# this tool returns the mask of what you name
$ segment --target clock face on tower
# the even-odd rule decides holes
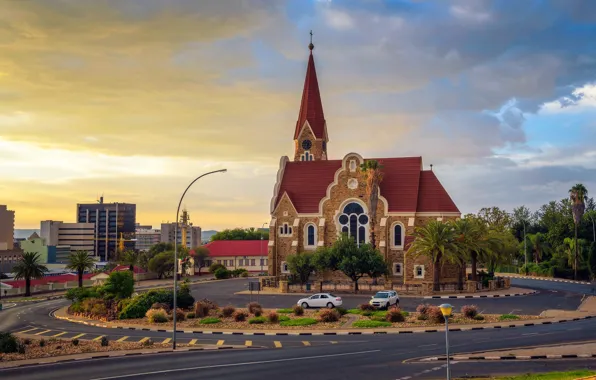
[[[307,139],[302,141],[302,148],[305,150],[309,150],[312,146],[312,144],[310,140]]]

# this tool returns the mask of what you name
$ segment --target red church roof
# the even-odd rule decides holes
[[[316,138],[326,140],[325,125],[325,120],[321,98],[314,61],[312,50],[311,51],[308,62],[299,115],[296,125],[294,140],[298,139],[301,130],[305,122],[307,120]]]
[[[267,256],[268,252],[267,250],[268,240],[214,240],[203,246],[208,249],[210,257],[241,256]]]
[[[387,199],[389,212],[460,212],[432,171],[421,171],[422,162],[421,157],[406,157],[404,158],[386,158],[376,159],[383,167],[384,178],[380,185],[380,194]],[[275,204],[277,206],[283,194],[287,193],[298,213],[319,213],[319,202],[325,197],[327,188],[334,180],[334,173],[341,168],[342,160],[322,160],[324,161],[296,162],[287,162]]]

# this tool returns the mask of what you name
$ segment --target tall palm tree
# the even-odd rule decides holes
[[[89,255],[87,251],[80,250],[73,253],[71,253],[68,259],[68,264],[66,267],[66,269],[72,270],[77,272],[78,276],[78,284],[79,288],[83,287],[83,275],[86,271],[90,271],[94,269],[95,265],[95,260]]]
[[[133,250],[129,250],[122,253],[121,260],[120,260],[122,264],[130,266],[129,267],[129,271],[134,271],[134,267],[139,265],[141,261],[142,255],[143,254],[139,251]]]
[[[468,231],[470,235],[468,239],[470,249],[469,256],[471,267],[471,277],[472,281],[478,281],[478,275],[477,266],[479,261],[488,262],[496,255],[500,248],[500,241],[489,227],[485,221],[473,215],[471,215],[465,218],[469,219],[471,225]]]
[[[373,249],[376,249],[376,224],[377,208],[379,197],[379,186],[383,178],[382,166],[377,160],[367,160],[362,164],[360,169],[365,175],[367,185],[366,188],[366,192],[368,200],[370,233],[369,239]]]
[[[16,280],[25,279],[26,289],[25,297],[31,296],[31,279],[38,279],[43,278],[48,269],[46,266],[40,263],[40,257],[39,253],[29,252],[25,252],[15,266],[12,268],[12,272]]]
[[[545,235],[539,232],[535,234],[528,234],[526,238],[527,238],[527,243],[530,249],[533,254],[535,263],[538,264],[542,259],[545,253],[551,252],[551,247],[547,240]]]
[[[466,268],[468,260],[472,258],[472,253],[476,254],[482,248],[479,237],[480,235],[480,230],[477,223],[473,220],[469,218],[463,218],[453,222],[456,244],[459,250],[456,262],[460,269],[460,273],[458,277],[458,289],[463,291],[463,285],[466,274]],[[473,272],[476,272],[476,261],[473,262]]]
[[[442,222],[433,220],[424,226],[416,228],[414,234],[415,239],[408,250],[408,253],[414,258],[421,256],[425,256],[429,258],[433,265],[433,291],[440,291],[440,274],[442,264],[449,261],[454,262],[455,258],[459,251],[456,241],[455,229],[451,223]]]
[[[588,198],[588,191],[583,184],[577,184],[569,190],[570,198],[572,202],[572,210],[575,228],[575,237],[574,235],[575,243],[574,270],[574,279],[577,280],[578,254],[578,246],[577,242],[578,236],[578,227],[581,222],[583,215],[585,211],[585,203]]]

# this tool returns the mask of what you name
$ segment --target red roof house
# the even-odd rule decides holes
[[[229,269],[240,268],[244,268],[250,271],[259,271],[266,270],[268,265],[267,258],[267,249],[268,241],[264,240],[216,240],[202,246],[209,250],[209,256],[211,263],[219,263],[224,265]]]

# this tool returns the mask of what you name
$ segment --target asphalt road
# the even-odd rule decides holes
[[[408,359],[444,354],[444,333],[422,333],[418,334],[347,336],[253,336],[178,334],[180,343],[211,344],[235,344],[268,347],[262,349],[177,353],[110,359],[101,359],[0,371],[0,377],[31,380],[36,379],[93,379],[97,380],[174,378],[179,379],[257,379],[268,378],[301,379],[307,376],[311,379],[399,379],[409,376],[416,379],[444,378],[444,363],[403,363]],[[596,340],[596,320],[591,319],[567,323],[520,328],[450,332],[451,354],[580,341]],[[112,340],[124,338],[129,341],[137,341],[147,336],[157,342],[172,337],[169,333],[98,328],[56,320],[48,316],[51,311],[69,302],[62,299],[35,304],[20,305],[0,313],[0,330],[21,331],[32,329],[29,333],[47,337],[61,334],[60,338],[70,338],[82,333],[81,340],[106,335]],[[461,300],[449,300],[453,305],[474,303],[487,312],[541,310],[552,308],[576,308],[581,298],[575,287],[551,291],[545,287],[546,281],[535,281],[543,290],[537,295],[508,298]],[[453,363],[452,376],[498,374],[579,368],[594,368],[594,361],[559,361]],[[226,282],[206,283],[192,287],[195,298],[209,297],[222,305],[231,303],[241,307],[248,302],[249,296],[238,296],[230,293],[243,289],[246,279]],[[289,306],[297,301],[297,295],[260,296],[259,301],[266,307]],[[368,300],[365,296],[342,296],[348,308]],[[419,299],[404,298],[401,305],[409,311],[424,301]],[[432,303],[439,303],[443,300],[423,300]]]
[[[551,281],[547,280],[536,280],[516,278],[512,278],[512,285],[520,287],[524,287],[536,289],[552,290],[555,291],[572,293],[592,295],[596,295],[596,283],[590,285],[582,284],[568,283]]]

